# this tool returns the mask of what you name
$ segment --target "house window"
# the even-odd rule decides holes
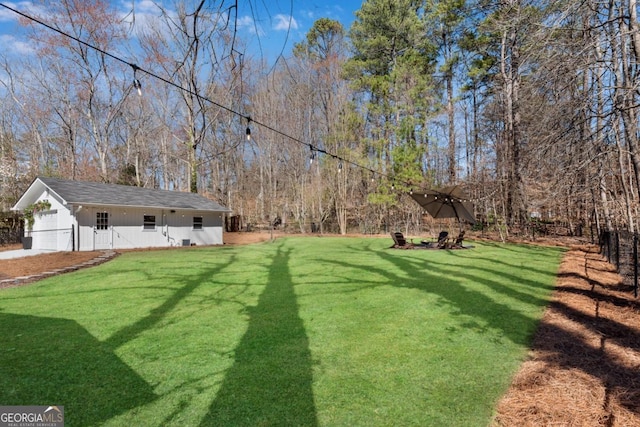
[[[203,228],[203,217],[199,216],[194,216],[193,219],[193,229],[196,230],[202,230]]]
[[[143,229],[148,230],[155,230],[156,226],[156,219],[155,215],[144,215],[143,218]]]
[[[107,230],[108,228],[109,223],[108,218],[108,212],[97,212],[96,215],[96,229],[99,230]]]

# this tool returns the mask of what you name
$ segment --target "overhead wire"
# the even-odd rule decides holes
[[[246,114],[241,113],[229,107],[219,103],[190,89],[184,87],[149,70],[143,68],[118,56],[44,22],[39,19],[5,4],[0,2],[0,6],[61,35],[75,41],[116,61],[122,63],[131,67],[134,73],[134,87],[139,90],[140,84],[137,75],[138,72],[143,73],[150,77],[154,78],[190,95],[207,102],[219,108],[246,120],[249,123],[257,125],[285,138],[302,145],[308,146],[311,151],[323,154],[332,158],[338,161],[339,170],[342,170],[342,162],[357,168],[367,171],[371,173],[388,179],[393,183],[402,183],[410,187],[411,183],[401,181],[383,172],[374,170],[355,161],[350,160],[330,152],[311,143],[305,142],[284,132],[254,118]]]

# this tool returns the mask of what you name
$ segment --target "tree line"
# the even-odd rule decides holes
[[[636,1],[514,0],[365,0],[349,29],[331,18],[319,18],[290,52],[270,62],[256,54],[238,32],[238,3],[177,0],[156,5],[156,14],[143,17],[133,8],[125,14],[107,0],[38,2],[30,14],[60,33],[22,16],[27,54],[0,53],[0,203],[3,211],[11,207],[36,175],[199,192],[234,210],[245,225],[281,223],[298,232],[380,232],[401,229],[420,230],[424,214],[407,193],[460,183],[466,190],[481,222],[513,227],[536,221],[561,222],[576,234],[586,224],[600,228],[638,230],[640,164],[638,138],[640,35]],[[115,61],[109,54],[119,55],[124,61]]]

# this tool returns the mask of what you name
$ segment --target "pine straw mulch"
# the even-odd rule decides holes
[[[510,388],[498,405],[494,426],[640,426],[640,301],[634,297],[632,289],[621,284],[620,277],[594,246],[573,246],[565,255],[559,271],[556,290],[539,326],[528,358],[514,378]]]

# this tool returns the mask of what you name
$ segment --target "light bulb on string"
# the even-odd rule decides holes
[[[250,126],[251,118],[231,108],[216,102],[209,98],[198,94],[182,86],[155,74],[151,71],[145,69],[139,68],[136,64],[128,62],[121,57],[92,45],[59,29],[54,28],[32,17],[0,3],[4,7],[15,12],[32,21],[55,31],[61,35],[73,40],[88,48],[92,49],[100,53],[124,64],[131,66],[134,72],[133,86],[142,97],[141,82],[136,75],[137,70],[140,70],[150,77],[154,78],[163,82],[195,97],[200,101],[205,101],[236,116],[247,120],[246,135],[247,140],[251,142],[251,131]],[[268,129],[277,133],[283,137],[302,144],[305,144],[298,139],[266,124],[261,122],[260,126]],[[350,165],[362,169],[369,169],[364,166],[352,161],[348,161]],[[316,149],[321,154],[338,157],[322,149]],[[395,185],[391,183],[391,189],[395,191]],[[338,166],[340,171],[342,168],[342,162]],[[379,175],[385,177],[384,172]],[[87,112],[89,118],[91,113]]]
[[[142,96],[141,85],[140,81],[138,79],[134,79],[133,86],[136,89],[139,96]]]
[[[339,159],[338,166],[338,172],[341,172],[343,167],[342,159]]]
[[[141,82],[140,81],[137,77],[137,71],[139,68],[138,66],[134,64],[130,64],[133,69],[133,87],[136,89],[139,96],[142,96],[141,86]]]
[[[251,139],[251,130],[250,125],[251,121],[251,117],[247,116],[247,122],[246,135],[247,141],[250,141]]]
[[[310,154],[309,161],[310,165],[312,164],[315,158],[316,154],[313,146],[311,144],[310,147]]]

